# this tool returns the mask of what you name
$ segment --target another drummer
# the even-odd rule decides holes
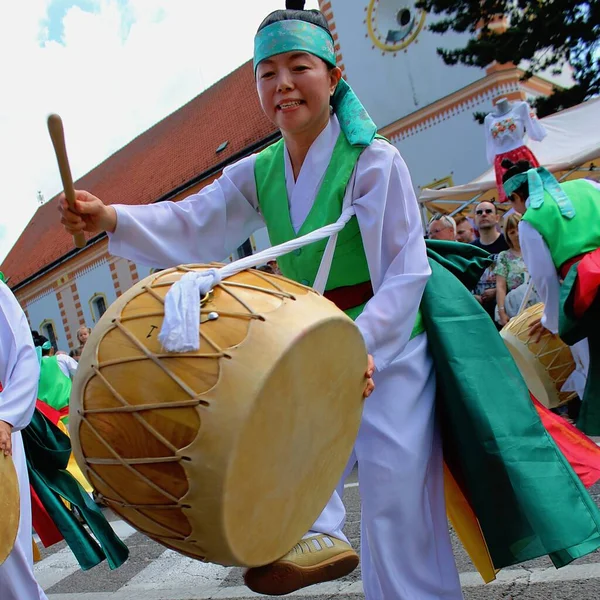
[[[574,180],[559,184],[552,174],[542,167],[533,169],[528,161],[507,162],[503,166],[508,169],[503,178],[506,194],[515,210],[524,215],[518,227],[523,259],[544,304],[544,316],[532,327],[531,334],[538,340],[544,332],[558,333],[571,347],[580,380],[576,388],[583,401],[577,426],[588,435],[600,435],[600,296],[598,292],[600,285],[600,184],[584,179]]]
[[[33,568],[32,525],[31,500],[27,467],[21,432],[30,422],[35,408],[39,366],[29,326],[25,315],[13,294],[0,277],[0,383],[2,387],[0,393],[0,460],[5,460],[6,455],[12,455],[19,483],[20,509],[19,527],[15,544],[7,559],[0,566],[0,599],[5,600],[48,600],[34,577]],[[7,518],[3,513],[0,518]]]

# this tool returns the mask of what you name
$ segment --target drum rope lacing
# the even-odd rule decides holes
[[[314,242],[329,238],[313,287],[322,294],[330,269],[338,233],[355,214],[355,209],[351,205],[344,209],[338,220],[334,223],[318,229],[305,235],[233,262],[221,268],[213,268],[200,272],[189,272],[172,285],[165,298],[165,311],[163,323],[158,338],[166,352],[186,352],[198,350],[200,343],[200,304],[199,299],[220,283],[224,279],[245,270],[277,258]]]
[[[179,510],[191,508],[161,488],[137,469],[133,465],[147,465],[155,463],[178,463],[189,459],[184,454],[149,423],[140,413],[160,409],[194,408],[200,405],[205,406],[211,405],[182,381],[163,363],[162,359],[171,358],[173,354],[153,353],[126,328],[127,322],[152,316],[163,317],[163,311],[151,311],[125,317],[121,316],[112,320],[112,327],[117,329],[141,352],[141,356],[122,357],[118,359],[102,361],[91,367],[94,373],[107,388],[120,405],[108,407],[78,410],[81,419],[113,458],[98,458],[86,457],[87,465],[119,465],[164,497],[167,502],[162,504],[129,502],[96,470],[85,469],[111,492],[111,498],[101,494],[101,499],[109,505],[133,510],[153,524],[155,532],[145,532],[156,539],[193,543],[186,535],[173,532],[145,511],[150,510]],[[113,365],[146,360],[151,360],[173,380],[191,399],[165,403],[130,404],[102,373],[103,368]],[[147,458],[124,458],[114,451],[87,417],[109,413],[129,414],[152,436],[165,446],[172,455]],[[265,319],[237,294],[235,290],[256,290],[283,299],[295,299],[294,295],[282,288],[274,277],[267,277],[261,271],[252,270],[253,276],[270,286],[258,288],[254,285],[231,281],[219,283],[216,287],[233,298],[244,311],[219,311],[219,315],[252,320]],[[194,358],[230,358],[229,354],[207,335],[206,328],[199,334],[211,347],[213,352],[194,353]],[[164,298],[154,290],[171,286],[169,282],[160,281],[160,277],[166,273],[160,272],[152,283],[143,287],[143,291],[164,305]],[[180,265],[172,270],[186,273],[195,272],[192,265]],[[209,309],[201,309],[200,314],[209,313]],[[203,553],[198,541],[193,541]],[[160,528],[161,534],[156,533],[156,528]]]

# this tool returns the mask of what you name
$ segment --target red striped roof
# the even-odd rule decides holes
[[[129,204],[147,204],[155,201],[263,140],[276,130],[261,110],[255,88],[252,65],[249,61],[207,90],[136,138],[77,181],[74,187],[88,190],[108,203]],[[38,209],[0,267],[13,287],[61,258],[74,249],[72,238],[61,227],[56,196]],[[224,142],[228,142],[226,148],[217,154],[216,150]]]

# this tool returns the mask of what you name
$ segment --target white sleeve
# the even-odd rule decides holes
[[[526,131],[530,138],[536,141],[541,141],[546,137],[547,133],[546,129],[538,119],[533,110],[528,103],[522,102],[520,107],[521,115],[525,124]]]
[[[109,234],[109,252],[144,265],[164,268],[176,265],[224,260],[255,231],[265,225],[259,213],[254,172],[255,154],[224,169],[223,174],[214,182],[197,193],[179,202],[162,202],[149,205],[115,205],[117,216],[116,232]]]
[[[58,354],[56,357],[59,365],[67,377],[73,377],[77,371],[78,363],[71,357],[65,354]],[[64,364],[64,369],[62,368]]]
[[[560,281],[549,250],[541,235],[528,222],[523,221],[519,222],[519,239],[523,258],[539,296],[544,305],[544,312],[541,323],[548,329],[554,333],[558,333],[558,325],[560,290]]]
[[[31,420],[35,407],[39,377],[39,365],[30,330],[26,317],[13,294],[4,283],[0,283],[0,381],[3,387],[0,393],[0,419],[12,425],[14,431],[18,431],[26,427]]]
[[[383,140],[375,140],[371,146],[363,152],[358,162],[353,193],[354,204],[364,246],[374,292],[373,296],[356,322],[366,342],[368,352],[373,355],[377,370],[383,370],[403,351],[411,336],[424,289],[431,272],[427,258],[422,226],[417,202],[407,167],[396,148]]]
[[[491,124],[493,119],[492,115],[488,114],[484,121],[485,136],[486,148],[486,154],[489,165],[493,165],[496,154],[496,151],[491,133]]]

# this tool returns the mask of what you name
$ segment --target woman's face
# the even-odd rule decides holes
[[[262,108],[268,118],[287,136],[304,136],[313,134],[315,138],[325,126],[329,119],[330,99],[341,77],[341,72],[338,67],[331,69],[320,58],[305,52],[290,52],[274,56],[261,62],[258,66],[256,74],[257,88]]]
[[[508,239],[509,239],[511,243],[513,248],[518,251],[520,250],[519,236],[517,227],[512,226],[506,230],[506,235]]]

